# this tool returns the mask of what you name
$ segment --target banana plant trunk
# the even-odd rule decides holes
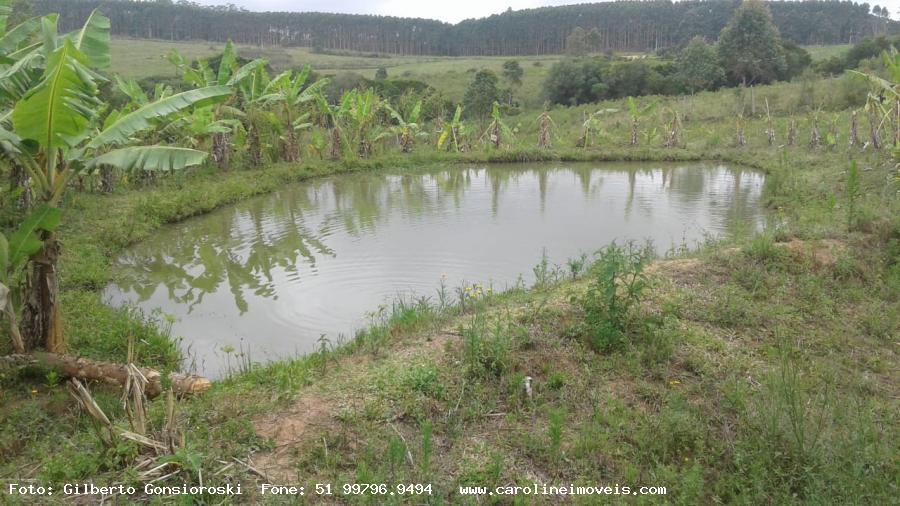
[[[249,140],[248,143],[248,147],[250,159],[252,166],[257,167],[262,164],[262,149],[260,136],[256,126],[251,126],[248,133]]]
[[[25,169],[13,161],[10,163],[11,167],[10,178],[10,191],[22,190],[18,197],[16,204],[21,210],[27,210],[31,208],[33,193],[31,187],[31,181]]]
[[[299,161],[299,149],[296,134],[289,123],[283,148],[283,160],[290,163]]]
[[[114,175],[113,168],[105,165],[100,167],[100,184],[101,192],[106,193],[111,193],[114,188]]]
[[[41,237],[44,247],[30,259],[31,269],[28,274],[22,320],[20,327],[26,350],[42,348],[51,353],[65,353],[65,341],[62,329],[60,309],[58,274],[57,267],[60,249],[60,244],[54,234],[44,232]]]
[[[401,135],[399,141],[402,153],[409,153],[413,151],[414,145],[414,141],[413,137],[409,131],[404,130]]]
[[[372,150],[372,144],[366,139],[363,136],[359,142],[358,149],[358,156],[363,159],[367,159],[370,155]]]
[[[548,116],[545,115],[541,117],[540,124],[540,128],[538,140],[538,147],[542,149],[549,149],[551,146],[550,127],[551,123]]]
[[[223,133],[214,133],[212,139],[213,143],[212,150],[212,157],[217,166],[222,170],[228,170],[229,154],[229,140],[227,134]]]
[[[331,129],[331,140],[330,159],[336,160],[341,158],[341,154],[342,142],[340,131],[335,127]]]

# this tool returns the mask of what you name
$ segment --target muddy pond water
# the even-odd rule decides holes
[[[434,296],[442,280],[451,290],[465,283],[480,283],[499,291],[519,283],[532,284],[534,267],[545,252],[551,263],[562,264],[584,252],[590,254],[613,241],[651,241],[658,253],[740,230],[762,228],[766,218],[760,202],[764,176],[760,172],[712,163],[552,163],[485,166],[461,166],[345,174],[303,182],[168,227],[122,253],[116,262],[116,279],[104,293],[110,305],[133,304],[148,313],[159,310],[170,318],[195,371],[217,379],[238,365],[235,353],[249,350],[253,361],[262,362],[313,351],[322,335],[332,342],[348,338],[370,321],[370,313],[397,297]]]

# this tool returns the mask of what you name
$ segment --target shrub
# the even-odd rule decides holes
[[[483,315],[477,314],[474,319],[472,325],[463,329],[461,333],[463,337],[464,347],[464,360],[467,374],[474,378],[494,377],[499,379],[510,367],[510,355],[511,343],[507,334],[507,330],[499,321],[493,328],[488,329]]]
[[[623,247],[614,243],[599,252],[597,260],[591,268],[592,281],[585,295],[579,302],[585,316],[583,333],[591,347],[598,351],[602,351],[621,346],[626,342],[630,310],[640,302],[648,284],[644,268],[653,255],[649,247],[637,248],[632,244]]]

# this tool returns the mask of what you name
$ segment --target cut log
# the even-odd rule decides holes
[[[123,387],[127,384],[129,375],[127,365],[93,360],[51,353],[37,352],[32,354],[16,354],[0,357],[0,370],[18,368],[31,365],[47,368],[65,377],[78,378],[83,380],[102,381]],[[212,385],[211,381],[202,377],[179,373],[169,373],[169,378],[174,392],[179,395],[189,395],[202,393],[208,390]],[[147,380],[145,394],[152,399],[162,393],[162,374],[155,370],[147,368],[138,368]]]

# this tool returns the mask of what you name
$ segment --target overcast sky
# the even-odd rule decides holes
[[[388,15],[402,17],[417,17],[440,20],[454,23],[469,18],[478,18],[505,11],[509,7],[515,10],[551,5],[585,3],[589,0],[398,0],[194,0],[201,4],[216,5],[231,3],[249,10],[258,11],[289,11],[304,12],[309,11]],[[892,18],[897,19],[900,0],[867,0],[870,4],[888,7]]]

